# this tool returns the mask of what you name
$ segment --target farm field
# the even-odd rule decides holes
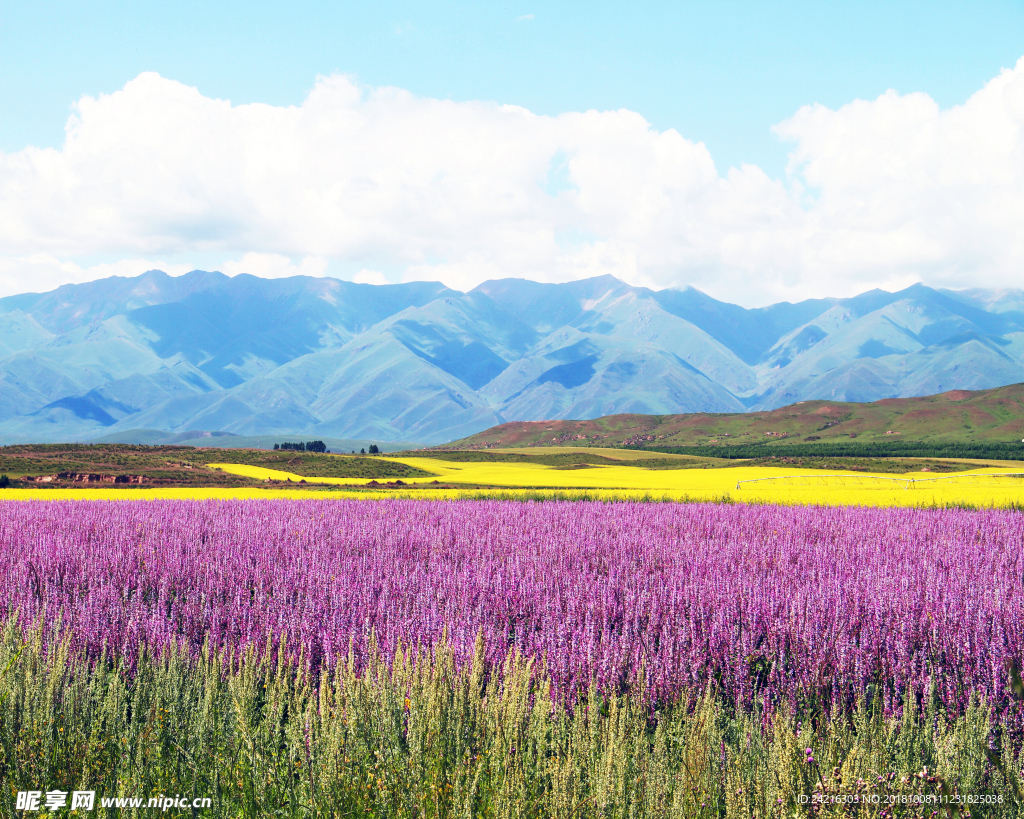
[[[455,462],[424,458],[402,458],[400,462],[430,475],[404,481],[407,486],[428,487],[435,481],[454,486],[594,492],[631,497],[642,495],[671,500],[687,499],[704,500],[727,498],[740,502],[812,504],[850,504],[884,506],[905,506],[962,504],[1003,506],[1024,503],[1024,472],[982,467],[945,476],[924,472],[895,475],[883,473],[846,472],[830,473],[772,467],[741,467],[673,469],[650,469],[631,465],[637,460],[623,460],[622,465],[562,468],[533,463],[499,462]],[[261,480],[298,481],[299,477],[282,471],[253,466],[215,463],[210,466],[230,473]],[[344,478],[310,478],[306,481],[349,487],[366,483]],[[456,489],[438,490],[450,496],[460,490]]]
[[[1012,506],[1021,503],[1024,480],[1004,476],[1022,471],[1020,462],[946,458],[794,458],[742,461],[636,450],[578,447],[513,448],[482,451],[426,451],[374,457],[259,450],[195,449],[191,447],[151,447],[128,445],[50,445],[0,448],[0,475],[10,475],[10,487],[0,490],[0,499],[215,499],[331,497],[414,497],[418,498],[497,497],[586,497],[598,499],[719,500],[766,503],[938,506],[956,504],[975,506]]]
[[[239,449],[198,448],[190,446],[156,446],[113,444],[45,444],[0,447],[0,472],[17,482],[56,487],[74,484],[91,486],[112,483],[120,476],[126,486],[163,487],[227,487],[249,485],[249,481],[206,468],[210,462],[224,460],[227,453],[234,463],[261,465],[270,468],[283,468],[302,476],[392,477],[397,478],[420,474],[399,463],[361,456],[328,456],[306,452]]]
[[[0,505],[0,597],[7,626],[0,641],[0,800],[10,814],[12,773],[70,792],[86,780],[100,792],[208,794],[217,816],[309,815],[563,817],[931,816],[939,797],[971,797],[970,816],[1016,817],[1024,806],[1020,661],[1024,653],[1024,518],[1016,511],[817,508],[723,504],[427,502],[269,501],[118,503],[33,502]],[[811,808],[800,797],[876,793],[885,803]]]
[[[436,499],[503,497],[573,497],[603,499],[693,500],[806,505],[931,506],[1015,507],[1024,505],[1024,472],[984,466],[951,474],[835,472],[773,467],[734,467],[707,469],[651,469],[626,465],[561,468],[529,463],[455,463],[425,458],[405,458],[395,464],[409,468],[404,478],[370,478],[311,476],[247,464],[210,464],[211,468],[246,481],[246,485],[112,488],[97,487],[9,488],[0,492],[0,499],[15,500],[51,499],[110,500],[294,498],[352,497],[370,499],[401,497]]]

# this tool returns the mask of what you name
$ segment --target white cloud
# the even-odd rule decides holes
[[[816,199],[807,212],[808,230],[816,241],[808,243],[813,267],[861,279],[914,274],[932,284],[958,286],[1019,284],[1024,246],[1024,58],[1014,70],[1004,71],[962,105],[943,111],[925,94],[899,95],[891,90],[872,102],[856,101],[835,111],[819,106],[804,107],[775,130],[797,144],[790,158],[791,171],[808,186]]]
[[[516,22],[532,21],[535,17],[534,13],[525,14],[520,16],[516,18]]]
[[[318,277],[326,276],[329,260],[318,256],[307,256],[297,265],[288,257],[273,253],[247,252],[239,260],[227,260],[217,268],[229,277],[243,273],[264,278],[280,278],[298,275]]]
[[[387,284],[390,282],[382,272],[368,269],[361,269],[350,280],[358,284],[365,284],[380,285]]]
[[[401,270],[404,279],[438,279],[463,290],[491,277],[514,276],[553,282],[606,273],[653,287],[693,284],[718,297],[749,304],[822,295],[848,295],[873,286],[897,287],[918,280],[949,287],[1018,285],[1024,248],[1024,60],[989,83],[962,106],[942,111],[927,95],[888,93],[873,101],[855,101],[837,110],[807,106],[775,129],[793,144],[788,181],[772,180],[754,165],[719,171],[704,145],[652,127],[638,114],[626,110],[541,116],[513,106],[419,98],[395,88],[365,89],[343,75],[319,79],[302,106],[232,105],[155,74],[144,73],[113,94],[79,100],[61,149],[29,148],[0,158],[0,291],[41,289],[42,285],[93,278],[100,267],[79,267],[72,259],[98,255],[145,259],[216,255],[227,273],[324,275],[330,260],[364,269],[356,276],[378,282],[376,269]],[[124,269],[147,269],[159,264],[132,260]]]

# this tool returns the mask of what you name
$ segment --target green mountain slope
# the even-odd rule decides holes
[[[469,449],[533,446],[591,446],[700,450],[704,454],[734,457],[747,450],[783,453],[799,447],[809,452],[862,452],[871,449],[899,454],[905,449],[940,450],[998,446],[1024,455],[1024,384],[1018,384],[982,391],[953,391],[925,397],[888,399],[867,403],[804,401],[768,411],[723,414],[701,413],[670,415],[619,414],[583,421],[546,421],[503,424],[451,444],[446,448]]]

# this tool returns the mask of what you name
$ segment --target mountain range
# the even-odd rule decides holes
[[[276,434],[437,444],[464,437],[504,422],[571,418],[584,419],[619,413],[737,412],[771,409],[809,398],[854,402],[988,388],[1024,381],[1024,291],[947,291],[916,285],[895,293],[874,290],[852,298],[816,299],[749,309],[716,300],[693,288],[653,291],[604,276],[558,285],[515,279],[488,281],[466,294],[429,281],[379,286],[311,276],[271,279],[197,271],[177,277],[151,271],[134,278],[114,277],[0,299],[0,443],[131,439],[139,431],[223,431],[248,436]]]

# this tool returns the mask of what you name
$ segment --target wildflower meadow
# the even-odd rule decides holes
[[[4,800],[29,780],[70,790],[83,785],[211,796],[216,816],[931,816],[933,809],[965,816],[1017,816],[1020,804],[1024,633],[1024,516],[1015,511],[656,503],[253,500],[10,503],[0,506],[0,596],[7,625],[0,654]]]

